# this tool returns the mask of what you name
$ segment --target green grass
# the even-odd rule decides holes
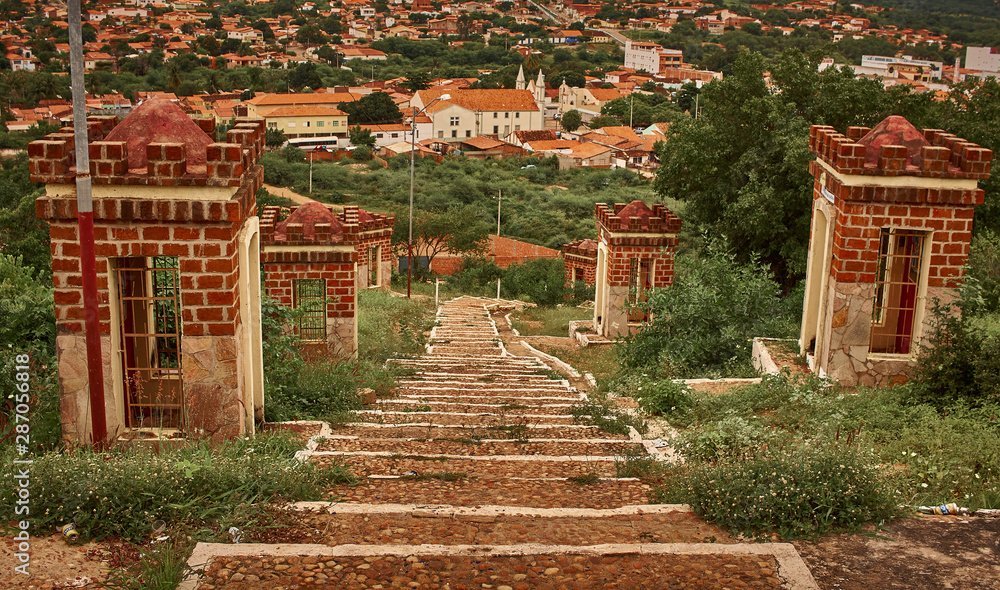
[[[557,357],[570,365],[582,373],[591,373],[600,384],[605,383],[618,373],[620,366],[615,348],[609,345],[581,347],[576,346],[568,347],[559,347],[538,343],[533,346],[546,353]]]
[[[869,456],[898,493],[900,502],[911,505],[934,504],[954,501],[973,508],[1000,508],[1000,407],[991,404],[976,408],[957,404],[940,411],[929,405],[915,402],[909,386],[851,391],[807,378],[768,377],[760,384],[744,387],[721,396],[692,392],[689,412],[669,417],[682,434],[676,445],[691,463],[709,463],[747,460],[767,451],[778,449],[795,450],[806,446],[847,448]]]
[[[600,393],[595,392],[590,395],[589,399],[571,408],[575,423],[594,426],[605,432],[620,435],[628,435],[630,426],[640,433],[646,432],[647,426],[641,417],[626,412],[616,407],[613,402]]]
[[[359,293],[358,304],[358,318],[359,360],[372,363],[382,363],[393,356],[421,354],[426,338],[425,334],[433,325],[435,311],[433,307],[433,302],[422,299],[407,299],[382,290],[364,290]]]
[[[40,530],[48,530],[73,521],[84,538],[118,537],[136,542],[147,540],[153,531],[153,522],[164,521],[171,536],[179,534],[213,538],[214,534],[231,526],[245,527],[252,524],[262,505],[277,501],[320,500],[330,485],[354,481],[345,468],[336,465],[324,467],[298,461],[293,456],[301,444],[287,433],[275,433],[213,445],[206,442],[188,443],[176,448],[163,448],[158,451],[137,444],[101,453],[83,449],[37,455],[31,467],[32,525]],[[12,485],[0,487],[0,512],[13,515],[17,492]],[[13,465],[10,451],[3,458],[0,477],[10,482]]]
[[[513,314],[511,318],[513,326],[524,336],[568,336],[568,326],[570,321],[591,319],[593,315],[593,310],[572,306],[527,307],[522,311]]]

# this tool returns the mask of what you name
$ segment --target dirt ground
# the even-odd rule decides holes
[[[31,541],[29,575],[25,576],[14,572],[16,544],[6,533],[0,546],[0,590],[51,590],[73,588],[102,588],[112,567],[119,561],[127,561],[135,557],[117,555],[118,549],[115,545],[91,543],[80,545],[71,545],[65,542],[60,534],[47,537],[33,537]]]
[[[884,530],[874,534],[851,534],[827,536],[815,542],[794,542],[822,590],[883,590],[904,589],[927,590],[947,589],[962,590],[1000,590],[1000,518],[919,517],[896,521]]]

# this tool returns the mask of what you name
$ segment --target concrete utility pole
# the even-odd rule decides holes
[[[87,127],[81,13],[80,0],[68,0],[71,81],[76,172],[75,176],[81,261],[83,299],[85,315],[85,336],[87,355],[89,395],[93,446],[102,448],[107,439],[103,374],[103,365],[99,325],[92,191],[90,171],[88,133]]]
[[[429,107],[435,103],[442,100],[446,101],[451,99],[451,95],[446,93],[427,103],[423,108],[418,110],[414,104],[411,109],[410,175],[409,198],[407,257],[407,298],[411,298],[412,271],[413,265],[413,226],[414,202],[415,159],[417,124],[416,118],[420,114],[426,112]]]
[[[414,200],[415,160],[416,136],[416,132],[417,126],[416,119],[418,112],[417,107],[413,105],[411,115],[411,137],[409,203],[408,223],[407,262],[407,299],[411,298],[412,269],[413,263],[413,222]]]

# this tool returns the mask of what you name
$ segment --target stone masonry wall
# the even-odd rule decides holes
[[[267,295],[282,305],[292,307],[294,303],[294,279],[325,279],[327,299],[327,348],[334,357],[344,358],[353,356],[357,352],[356,311],[356,250],[329,252],[274,252],[265,247],[262,257],[264,273],[264,289]]]

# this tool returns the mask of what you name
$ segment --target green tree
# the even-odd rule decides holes
[[[322,29],[316,25],[311,24],[300,27],[296,34],[296,40],[304,45],[314,46],[322,44],[326,42],[326,36]]]
[[[357,147],[365,147],[370,150],[374,148],[376,143],[376,139],[370,130],[361,128],[360,126],[355,126],[349,129],[349,137],[351,144]]]
[[[579,111],[573,109],[563,114],[560,123],[561,127],[568,132],[575,132],[582,124],[582,116]]]
[[[27,266],[44,275],[50,273],[50,253],[48,229],[47,224],[35,217],[35,199],[38,195],[38,191],[28,177],[27,156],[23,152],[13,158],[0,160],[0,252],[19,258]]]
[[[339,108],[348,114],[349,121],[352,125],[363,124],[380,124],[397,123],[402,121],[402,114],[398,107],[389,95],[383,92],[374,92],[354,102],[340,103]]]
[[[267,147],[274,148],[282,147],[287,142],[287,138],[282,130],[275,128],[268,128],[265,133],[265,143]]]
[[[315,63],[309,62],[299,64],[288,73],[288,85],[292,88],[298,90],[308,87],[314,89],[321,87],[323,84]]]
[[[621,126],[624,121],[613,115],[605,115],[603,114],[591,119],[587,124],[591,129],[595,129],[610,126]]]
[[[402,86],[413,92],[415,92],[429,88],[431,80],[430,76],[426,72],[420,71],[414,73],[407,77]]]

